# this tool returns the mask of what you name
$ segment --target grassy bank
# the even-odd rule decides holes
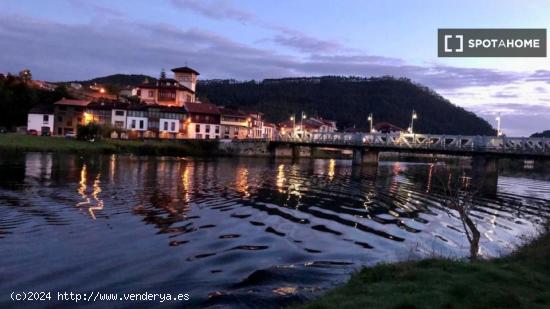
[[[507,257],[473,263],[458,261],[435,259],[384,265],[367,268],[352,276],[348,283],[327,293],[319,299],[302,307],[306,308],[505,308],[550,308],[550,232],[546,234]]]
[[[44,137],[10,133],[8,134],[0,134],[0,150],[15,151],[65,152],[72,153],[129,153],[141,155],[145,155],[204,156],[217,154],[217,145],[215,141],[188,141],[154,140],[140,141],[118,140],[105,139],[100,141],[92,142],[83,141],[58,137]]]

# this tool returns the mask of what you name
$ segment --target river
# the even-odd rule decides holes
[[[119,155],[82,156],[66,154],[34,153],[0,153],[0,307],[29,304],[9,300],[11,291],[58,291],[122,293],[189,293],[190,300],[183,303],[163,303],[167,306],[277,307],[308,300],[345,281],[352,272],[365,265],[435,256],[460,258],[468,254],[468,245],[459,220],[442,207],[445,196],[438,186],[445,178],[437,172],[442,164],[424,163],[381,162],[378,168],[355,168],[346,160],[283,160],[239,158],[208,159]],[[472,213],[482,234],[480,254],[486,257],[501,256],[536,234],[550,213],[550,180],[548,174],[531,171],[500,172],[496,196],[477,195]],[[467,175],[469,171],[466,164],[449,164],[458,175]],[[95,303],[100,307],[128,307],[128,303]],[[46,306],[71,307],[71,302],[53,302]],[[151,303],[135,302],[138,307]]]

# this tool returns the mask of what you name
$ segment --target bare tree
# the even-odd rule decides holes
[[[470,246],[470,260],[473,261],[477,260],[478,256],[481,234],[478,229],[476,224],[471,217],[471,213],[474,203],[473,201],[476,194],[476,190],[472,188],[469,177],[463,176],[453,179],[453,175],[447,167],[443,174],[447,181],[441,181],[445,197],[444,208],[450,215],[450,211],[453,210],[457,212]]]

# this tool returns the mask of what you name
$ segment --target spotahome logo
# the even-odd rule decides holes
[[[438,29],[438,57],[546,57],[547,53],[546,33],[546,29]]]

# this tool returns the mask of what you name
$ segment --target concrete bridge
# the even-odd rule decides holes
[[[526,138],[475,136],[417,134],[399,133],[395,134],[375,133],[315,133],[304,138],[284,137],[270,142],[269,148],[273,156],[284,156],[301,157],[312,153],[314,148],[328,148],[347,149],[353,151],[353,165],[360,166],[377,166],[380,152],[416,153],[425,154],[439,154],[455,156],[472,156],[472,169],[474,178],[483,179],[479,185],[484,187],[485,191],[496,192],[498,173],[498,158],[508,158],[528,160],[550,160],[550,139],[540,138]]]

